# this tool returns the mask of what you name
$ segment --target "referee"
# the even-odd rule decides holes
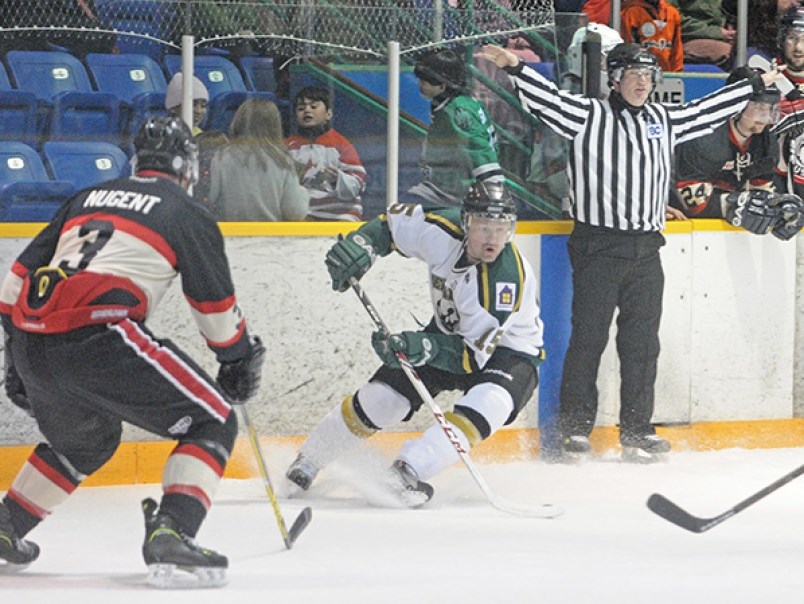
[[[670,451],[670,444],[656,434],[652,419],[664,280],[660,257],[671,179],[673,147],[708,133],[745,105],[750,96],[781,76],[777,68],[761,76],[744,67],[744,79],[696,101],[674,106],[647,101],[661,75],[655,57],[635,44],[618,44],[606,57],[610,97],[606,100],[587,98],[558,89],[556,85],[519,61],[515,54],[495,46],[484,47],[484,55],[512,75],[522,105],[570,143],[568,171],[574,226],[568,245],[573,274],[572,330],[563,370],[558,424],[565,461],[580,459],[592,452],[588,438],[594,426],[598,406],[597,375],[615,309],[619,309],[616,344],[621,367],[620,439],[625,460],[650,462]]]

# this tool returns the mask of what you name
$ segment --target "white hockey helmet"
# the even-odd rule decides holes
[[[605,70],[605,59],[609,52],[616,46],[624,41],[619,33],[615,30],[605,25],[593,22],[576,30],[567,51],[568,73],[580,78],[582,77],[583,66],[583,58],[582,47],[587,31],[591,31],[598,34],[601,38],[601,71]],[[606,78],[600,78],[605,82]]]

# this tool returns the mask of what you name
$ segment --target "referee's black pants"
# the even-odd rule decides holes
[[[651,421],[654,409],[654,389],[658,356],[660,348],[658,334],[661,315],[664,278],[659,251],[665,240],[660,233],[629,234],[577,224],[569,240],[569,252],[573,273],[572,331],[563,367],[558,428],[563,437],[578,435],[588,436],[594,427],[598,404],[597,376],[601,358],[606,346],[614,310],[618,309],[616,346],[620,362],[621,383],[620,440],[656,433]]]

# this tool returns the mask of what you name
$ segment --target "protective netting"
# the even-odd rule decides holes
[[[398,41],[403,52],[445,42],[458,42],[492,34],[503,39],[512,32],[525,29],[524,36],[539,50],[546,53],[553,44],[550,36],[543,36],[539,29],[554,22],[550,0],[528,2],[528,10],[511,10],[511,3],[486,1],[433,3],[419,0],[396,2],[336,2],[305,1],[282,3],[236,0],[224,1],[126,0],[32,0],[24,2],[3,2],[1,30],[5,33],[4,45],[17,47],[46,42],[78,50],[103,51],[115,44],[122,51],[156,54],[178,50],[183,34],[193,34],[198,47],[305,58],[314,57],[348,58],[385,56],[388,40]],[[454,9],[451,4],[469,5]]]

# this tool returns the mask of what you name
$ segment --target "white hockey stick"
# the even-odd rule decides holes
[[[247,431],[265,488],[268,497],[272,507],[286,549],[290,550],[300,534],[309,524],[312,518],[312,511],[310,507],[305,507],[300,513],[289,530],[287,528],[271,483],[256,431],[251,421],[245,404],[236,405],[240,410]]]
[[[523,505],[507,500],[499,496],[492,491],[459,440],[453,429],[421,380],[414,368],[403,353],[395,352],[396,357],[405,374],[421,398],[430,409],[436,421],[457,452],[460,458],[476,483],[492,506],[500,511],[519,516],[539,518],[553,518],[563,514],[563,508],[550,504],[543,504],[535,507]],[[356,279],[352,277],[348,281],[377,327],[387,335],[392,334]]]

